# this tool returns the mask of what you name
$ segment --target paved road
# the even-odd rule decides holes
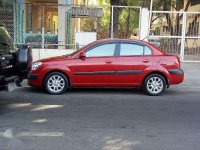
[[[0,150],[14,149],[19,150],[125,150],[196,150],[200,149],[200,68],[200,64],[183,64],[186,75],[184,84],[177,86],[170,87],[163,96],[155,97],[146,96],[140,90],[126,89],[74,89],[70,92],[60,96],[54,96],[46,94],[40,89],[31,88],[27,86],[20,88],[15,91],[9,93],[5,92],[0,92]]]

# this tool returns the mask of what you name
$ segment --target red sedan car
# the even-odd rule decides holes
[[[108,39],[106,40],[96,41],[69,55],[62,56],[45,59],[33,63],[31,72],[30,72],[28,81],[30,86],[44,87],[49,94],[60,94],[64,92],[69,88],[74,87],[142,87],[147,94],[155,96],[162,94],[166,88],[173,84],[178,84],[183,82],[184,76],[183,70],[181,70],[179,58],[173,55],[167,54],[148,42],[138,40],[116,39]]]

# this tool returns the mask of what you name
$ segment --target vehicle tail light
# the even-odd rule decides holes
[[[178,61],[179,68],[181,68],[181,63],[180,58],[181,57],[177,56],[176,57]]]

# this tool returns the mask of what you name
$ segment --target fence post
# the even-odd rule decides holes
[[[42,49],[44,49],[45,47],[44,43],[45,45],[45,40],[44,36],[45,32],[44,27],[44,20],[45,22],[44,18],[45,20],[44,13],[44,3],[42,6]]]
[[[184,57],[185,43],[186,29],[186,22],[187,24],[186,16],[186,12],[183,12],[183,18],[182,29],[181,44],[180,54],[180,58],[182,62],[184,61]]]
[[[44,27],[42,27],[42,49],[46,48],[45,47],[45,40],[44,36],[45,32],[44,31]]]
[[[140,6],[139,11],[139,25],[138,29],[137,34],[138,39],[141,39],[140,36],[141,22],[142,17],[141,19],[142,8]]]
[[[58,49],[65,49],[66,35],[66,7],[68,7],[68,5],[66,5],[66,0],[58,0]],[[67,27],[68,29],[68,26]]]
[[[16,46],[16,40],[17,42],[16,38],[16,34],[17,32],[16,27],[17,29],[16,24],[17,24],[16,21],[17,14],[16,13],[16,7],[17,3],[14,3],[13,6],[13,20],[14,24],[13,22],[14,28],[14,35],[13,40],[14,38],[14,43]]]
[[[111,38],[113,38],[113,7],[115,6],[111,6],[111,13],[112,11],[111,18]]]
[[[147,38],[148,36],[149,24],[148,26],[149,22],[148,24],[149,16],[149,12],[147,8],[142,8],[141,14],[140,17],[141,17],[140,20],[141,21],[140,24],[139,34],[140,40],[144,40],[146,41],[149,39]]]

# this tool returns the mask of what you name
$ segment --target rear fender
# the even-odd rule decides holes
[[[164,76],[166,79],[169,85],[170,83],[170,75],[168,71],[162,66],[157,67],[159,66],[150,66],[144,70],[143,77],[142,81],[144,81],[145,78],[149,75],[153,73],[159,73],[163,75],[164,75]]]

